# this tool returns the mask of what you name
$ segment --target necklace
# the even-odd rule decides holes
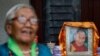
[[[26,51],[21,51],[25,54],[28,54],[32,51],[30,50]]]

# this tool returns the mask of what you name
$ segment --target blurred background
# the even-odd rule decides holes
[[[58,35],[60,31],[61,25],[62,27],[63,22],[68,21],[93,21],[96,25],[98,29],[98,32],[100,32],[100,23],[99,25],[100,17],[100,0],[0,0],[0,44],[4,43],[5,41],[6,43],[7,38],[6,31],[5,33],[4,27],[5,19],[5,15],[8,10],[9,9],[14,5],[19,3],[23,3],[30,4],[35,8],[37,14],[40,21],[39,24],[38,38],[40,43],[54,42],[55,43],[58,45]],[[100,36],[100,33],[99,34]]]

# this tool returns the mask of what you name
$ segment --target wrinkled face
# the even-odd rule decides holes
[[[8,33],[12,35],[15,40],[19,42],[28,43],[32,42],[36,34],[36,32],[38,28],[38,23],[35,22],[36,21],[37,17],[34,11],[33,11],[29,8],[21,8],[21,9],[17,11],[16,16],[17,17],[14,21],[13,19],[12,25],[9,25]],[[30,23],[31,21],[32,21],[33,23],[34,24]],[[20,19],[18,19],[19,16]],[[23,21],[26,20],[26,22]],[[33,19],[33,21],[32,20],[30,19]],[[35,18],[35,21],[34,20]],[[22,22],[22,23],[21,24],[21,22]],[[24,22],[24,23],[23,24],[23,22]]]
[[[75,43],[79,46],[85,45],[84,44],[86,36],[84,32],[83,31],[79,31],[75,36]]]

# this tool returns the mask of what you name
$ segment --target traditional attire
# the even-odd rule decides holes
[[[74,52],[81,52],[88,51],[87,47],[85,45],[79,46],[78,47],[76,43],[72,43],[71,46],[71,51]]]
[[[9,38],[8,42],[0,46],[0,56],[24,56],[24,55],[19,47],[16,43],[12,38]],[[38,56],[52,56],[50,50],[46,45],[40,44],[32,43],[30,56],[37,56],[36,49],[38,46],[38,52],[39,52]]]

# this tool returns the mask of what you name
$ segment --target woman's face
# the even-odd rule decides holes
[[[11,27],[11,29],[9,29],[10,33],[16,41],[23,42],[27,43],[32,42],[36,34],[38,28],[38,24],[31,24],[30,21],[28,21],[24,24],[19,23],[16,19],[14,22],[13,20],[13,23]],[[36,20],[37,17],[35,13],[35,11],[34,13],[31,9],[27,8],[23,8],[17,11],[17,17],[18,17],[22,16],[25,17],[26,20],[30,20],[31,18],[35,18]],[[18,19],[19,18],[17,18],[17,19]]]

